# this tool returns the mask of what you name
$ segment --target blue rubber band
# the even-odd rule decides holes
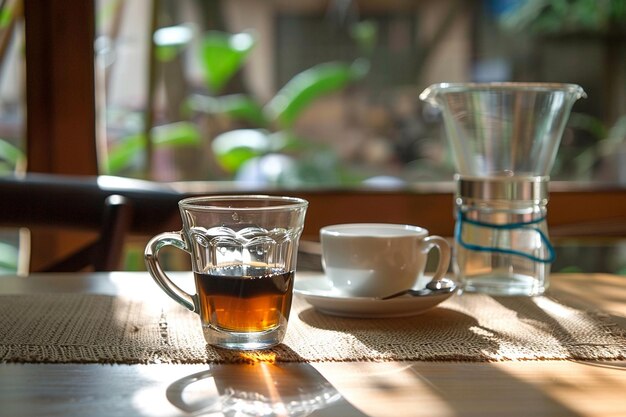
[[[455,239],[461,246],[469,250],[481,252],[492,252],[520,256],[535,262],[544,263],[553,263],[556,257],[554,248],[545,233],[536,227],[528,227],[545,221],[545,217],[541,217],[527,222],[520,222],[504,224],[497,224],[484,222],[468,219],[460,209],[458,212],[458,219],[455,226]],[[540,258],[521,251],[510,249],[477,245],[464,242],[462,238],[462,226],[464,222],[473,225],[481,227],[503,230],[507,230],[522,229],[534,231],[538,233],[542,242],[544,243],[548,254],[547,258]]]

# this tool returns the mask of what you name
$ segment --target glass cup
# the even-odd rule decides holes
[[[190,310],[200,315],[203,332],[207,343],[225,348],[246,350],[268,348],[281,342],[285,334],[290,311],[299,240],[303,229],[308,202],[300,198],[253,195],[193,197],[181,200],[179,206],[183,224],[182,231],[161,233],[150,240],[145,248],[145,260],[148,271],[159,286],[173,299]],[[191,295],[181,289],[168,278],[158,261],[159,250],[166,246],[173,246],[190,254],[195,278],[196,294]]]

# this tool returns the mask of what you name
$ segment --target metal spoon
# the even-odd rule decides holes
[[[441,279],[436,281],[431,281],[426,284],[425,288],[419,290],[409,289],[404,290],[384,297],[377,298],[381,300],[386,300],[391,299],[408,294],[412,296],[425,296],[437,294],[449,293],[453,292],[458,288],[454,281],[446,278]]]

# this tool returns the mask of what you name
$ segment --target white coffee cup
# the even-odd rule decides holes
[[[428,281],[439,281],[447,271],[450,261],[450,247],[447,241],[439,236],[428,236],[428,231],[423,228],[409,225],[376,223],[335,224],[320,229],[320,237],[322,249],[322,263],[326,277],[330,280],[335,291],[342,295],[356,297],[384,297],[410,288],[419,289],[424,288]],[[432,278],[423,276],[428,254],[435,246],[439,252],[439,263]]]

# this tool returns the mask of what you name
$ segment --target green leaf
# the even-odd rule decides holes
[[[217,97],[212,97],[197,95],[192,96],[188,101],[187,105],[191,110],[209,114],[224,114],[235,120],[240,120],[249,122],[260,127],[265,127],[268,123],[264,115],[262,106],[250,97],[243,94],[234,94]]]
[[[258,156],[264,155],[272,149],[270,139],[266,131],[255,129],[239,129],[226,132],[219,135],[212,141],[212,149],[217,161],[227,172],[234,173],[247,161]]]
[[[316,151],[308,154],[304,154],[301,158],[297,159],[290,169],[282,173],[278,179],[278,184],[289,187],[295,187],[309,185],[337,185],[343,183],[343,169],[339,160],[335,152],[331,151]]]
[[[271,153],[250,159],[243,164],[237,171],[235,178],[236,181],[243,183],[270,186],[279,185],[281,176],[288,175],[287,173],[292,172],[295,161],[292,157],[287,155],[274,153]]]
[[[606,128],[600,119],[594,116],[582,113],[572,112],[570,116],[567,124],[570,128],[583,130],[593,135],[593,136],[596,141],[604,139],[607,137],[608,132]]]
[[[621,116],[609,130],[607,133],[607,139],[620,143],[626,142],[626,115]]]
[[[135,134],[124,138],[110,150],[108,155],[106,173],[111,174],[115,174],[120,172],[132,162],[145,148],[145,134]]]
[[[245,120],[253,123],[259,126],[263,127],[267,125],[267,121],[263,112],[262,106],[254,100],[248,96],[240,94],[234,95],[223,96],[218,98],[219,107],[221,112],[228,115],[234,119]]]
[[[15,246],[5,242],[0,241],[0,270],[11,272],[16,272],[18,267],[19,251]]]
[[[188,122],[178,122],[153,128],[151,132],[153,142],[156,147],[175,147],[195,145],[199,144],[201,136],[196,126]],[[108,157],[107,173],[113,174],[118,173],[125,168],[138,156],[145,152],[145,135],[142,133],[131,135],[126,137],[117,145],[110,150]]]
[[[5,7],[0,8],[0,29],[4,29],[8,27],[11,22],[13,18],[13,14],[11,8],[5,6]]]
[[[295,135],[291,130],[282,130],[269,134],[269,144],[271,152],[283,152],[287,153],[292,152],[300,152],[312,148],[318,149],[319,145]]]
[[[235,73],[239,70],[255,44],[255,39],[250,33],[244,32],[230,35],[232,34],[216,31],[210,31],[203,37],[201,48],[201,60],[203,67],[207,84],[210,90],[217,92],[222,89]]]
[[[0,160],[4,160],[14,168],[22,161],[26,158],[24,154],[21,150],[10,143],[0,138]]]
[[[284,127],[291,127],[305,108],[313,101],[323,95],[340,90],[351,83],[364,77],[369,69],[369,62],[364,60],[358,60],[351,64],[335,62],[320,64],[300,73],[290,80],[265,107],[265,111],[272,119],[277,121]]]
[[[155,46],[155,54],[158,59],[163,62],[167,62],[173,59],[189,44],[193,37],[193,31],[191,26],[182,24],[184,25],[179,25],[161,28],[155,31],[153,38]]]
[[[198,129],[193,123],[187,122],[178,122],[154,127],[152,130],[152,136],[155,146],[167,146],[171,147],[182,146],[196,145],[200,143],[201,134]]]
[[[173,60],[178,54],[181,48],[174,46],[156,46],[155,51],[155,55],[158,60],[162,62],[169,62]]]
[[[16,168],[11,165],[0,161],[0,175],[3,174],[7,174],[14,173]]]
[[[364,21],[353,24],[350,29],[350,33],[352,37],[356,42],[364,53],[370,55],[374,49],[376,45],[378,37],[378,25],[373,20],[366,20]]]
[[[626,141],[626,115],[623,115],[618,119],[612,127],[608,130],[607,134],[606,139],[599,143],[600,148],[598,153],[602,156],[607,156],[619,152],[619,148],[623,146]]]

